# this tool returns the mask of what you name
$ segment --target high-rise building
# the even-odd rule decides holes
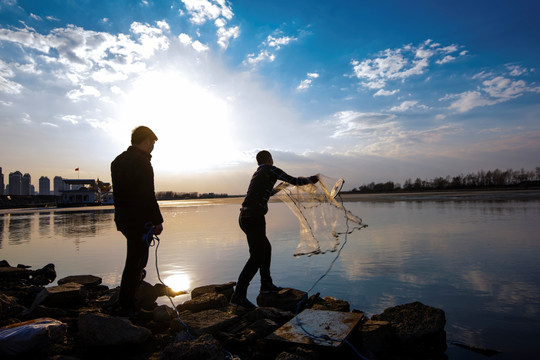
[[[4,186],[5,188],[4,180],[4,176],[2,172],[2,168],[0,166],[0,195],[4,195]]]
[[[55,176],[53,180],[54,194],[54,195],[59,196],[61,195],[61,191],[64,190],[65,190],[65,184],[61,176]]]
[[[39,195],[50,195],[50,182],[49,178],[45,176],[41,176],[39,180]]]
[[[29,173],[25,173],[22,177],[21,190],[21,195],[32,195],[31,188],[31,176]]]
[[[16,171],[9,174],[9,195],[21,195],[22,177],[23,177],[21,172],[20,171]]]

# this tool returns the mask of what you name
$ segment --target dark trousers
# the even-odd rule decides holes
[[[248,243],[250,256],[239,276],[235,292],[238,296],[247,297],[247,289],[250,282],[259,270],[262,283],[272,281],[270,274],[271,254],[271,245],[266,235],[266,224],[264,215],[254,216],[242,216],[241,213],[239,220],[239,224],[244,233],[246,234]]]
[[[121,230],[127,240],[127,252],[125,265],[122,276],[119,298],[119,304],[123,307],[129,308],[135,306],[135,294],[144,277],[144,269],[147,263],[149,254],[149,246],[142,240],[143,232],[138,229]]]

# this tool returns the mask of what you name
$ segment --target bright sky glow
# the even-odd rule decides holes
[[[118,0],[76,1],[0,0],[0,165],[5,175],[17,170],[31,174],[34,186],[40,176],[76,177],[75,168],[80,168],[80,177],[110,180],[110,162],[129,145],[130,130],[143,123],[153,129],[159,138],[153,154],[157,190],[244,193],[255,166],[254,154],[263,148],[272,151],[276,165],[295,176],[320,173],[346,179],[345,190],[367,183],[391,180],[401,183],[408,178],[427,178],[493,169],[535,169],[540,151],[540,3],[533,1],[494,2],[490,0],[441,2],[426,1],[287,1],[209,0],[155,1]]]

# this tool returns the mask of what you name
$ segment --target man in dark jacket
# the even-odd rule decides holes
[[[143,238],[149,228],[153,228],[153,234],[158,235],[163,231],[163,219],[154,193],[154,175],[151,163],[151,154],[157,137],[148,127],[140,126],[133,130],[131,138],[131,146],[125,151],[116,157],[111,164],[111,171],[115,212],[115,221],[117,228],[127,238],[127,252],[125,265],[122,276],[119,298],[119,305],[124,312],[131,312],[136,310],[135,303],[135,294],[145,275],[145,267],[148,261],[149,245]]]
[[[295,178],[287,174],[282,170],[274,166],[270,152],[263,150],[258,153],[256,157],[259,166],[253,175],[240,211],[239,223],[241,228],[246,233],[250,256],[240,275],[233,295],[231,299],[231,305],[241,306],[247,309],[252,309],[257,307],[247,299],[247,289],[250,282],[259,270],[261,281],[260,293],[278,292],[281,288],[274,285],[270,274],[271,252],[271,245],[266,235],[266,228],[265,215],[268,210],[268,200],[274,193],[273,185],[279,180],[295,185],[305,185],[318,182],[317,176]]]

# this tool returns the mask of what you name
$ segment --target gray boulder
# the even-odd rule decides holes
[[[189,330],[194,336],[198,336],[209,333],[214,334],[231,325],[240,320],[239,316],[225,312],[213,309],[206,310],[196,313],[191,313],[187,311],[180,313],[180,317],[184,323],[188,326]],[[183,331],[184,327],[177,318],[174,318],[171,323],[170,330],[177,331]]]
[[[86,299],[87,293],[83,285],[75,283],[66,283],[66,284],[44,288],[36,297],[31,307],[32,310],[39,305],[43,305],[56,308],[73,307],[83,304]]]
[[[218,341],[216,341],[211,335],[207,334],[192,341],[178,342],[168,345],[163,351],[159,360],[199,360],[203,359],[208,360],[220,360],[225,359],[225,356]]]
[[[58,284],[60,285],[72,282],[80,284],[89,287],[93,287],[101,284],[102,282],[102,278],[92,275],[72,275],[58,280]]]
[[[150,336],[151,332],[146,328],[133,325],[127,318],[115,317],[99,313],[80,313],[78,320],[78,327],[80,340],[83,346],[125,345],[126,344],[136,344],[145,342]]]
[[[446,323],[445,314],[443,310],[425,305],[419,302],[414,302],[386,309],[382,314],[372,316],[372,320],[383,321],[389,322],[394,332],[397,336],[404,350],[408,351],[437,352],[443,351],[447,348],[446,341],[446,333],[444,329]]]
[[[224,294],[229,302],[234,290],[235,282],[230,282],[225,284],[209,285],[198,287],[191,291],[191,298],[194,299],[199,297],[205,294],[211,293]]]
[[[276,293],[263,294],[259,294],[257,298],[257,305],[264,307],[274,307],[279,309],[296,313],[299,301],[303,299],[306,294],[306,292],[300,290],[288,288],[284,288],[284,289]]]
[[[204,293],[200,295],[187,301],[182,304],[177,306],[178,311],[182,311],[199,312],[205,310],[212,309],[216,309],[228,306],[228,300],[226,296],[222,294],[218,293]]]

